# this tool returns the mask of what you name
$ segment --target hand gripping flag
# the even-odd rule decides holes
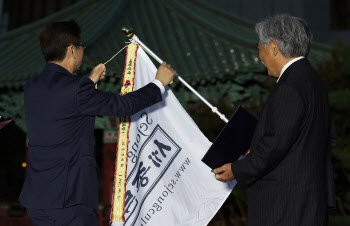
[[[129,118],[122,118],[119,127],[119,133],[113,198],[111,216],[111,225],[133,225],[172,226],[179,225],[198,226],[207,225],[231,192],[237,181],[223,183],[216,180],[210,168],[200,161],[211,144],[180,104],[170,89],[166,86],[166,90],[162,97],[162,101],[148,108],[137,113]],[[122,93],[139,89],[153,80],[157,70],[145,52],[134,43],[128,46],[123,82]]]

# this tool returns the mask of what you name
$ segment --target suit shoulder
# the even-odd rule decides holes
[[[87,76],[79,76],[77,79],[77,88],[79,89],[83,89],[88,88],[95,87],[95,85],[93,81]]]
[[[28,79],[25,83],[24,87],[24,91],[25,91],[29,88],[30,88],[33,83],[34,82],[38,79],[39,75],[35,75],[37,76],[34,76]]]
[[[37,76],[33,77],[32,77],[26,80],[24,87],[25,87],[29,86],[34,78],[37,77]]]
[[[80,75],[76,76],[79,83],[83,82],[87,82],[91,81],[92,83],[92,81],[88,76],[84,75]]]
[[[280,83],[293,87],[297,90],[301,91],[300,89],[304,90],[304,89],[308,90],[312,88],[314,86],[319,84],[321,80],[316,71],[313,67],[309,62],[308,60],[304,59],[303,59],[292,64],[286,71],[282,76],[279,83]]]
[[[313,66],[311,64],[307,59],[303,59],[294,63],[290,66],[290,70],[287,69],[289,74],[293,76],[286,76],[286,80],[295,81],[297,81],[301,79],[305,81],[305,80],[309,80],[314,78],[316,76],[318,77],[317,73]]]
[[[284,83],[275,87],[273,91],[273,96],[277,96],[286,95],[298,97],[298,98],[301,97],[301,93],[299,88],[298,86],[293,84],[294,83]]]
[[[61,87],[67,89],[71,89],[75,90],[78,85],[80,81],[84,76],[78,75],[72,75],[66,76],[68,75],[62,76],[63,75],[59,75],[52,79],[56,80],[54,82],[58,85],[56,86]]]

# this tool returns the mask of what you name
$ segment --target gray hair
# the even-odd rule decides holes
[[[284,57],[288,58],[300,56],[307,56],[309,51],[312,38],[312,34],[309,30],[306,23],[303,19],[285,14],[280,14],[264,20],[256,24],[255,29],[259,37],[259,41],[264,45],[265,49],[269,43],[273,40],[277,42],[280,51]]]

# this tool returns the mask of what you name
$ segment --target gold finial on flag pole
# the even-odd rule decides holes
[[[129,38],[133,38],[131,37],[134,36],[133,28],[132,27],[124,26],[122,28],[122,33],[123,33],[125,37]]]

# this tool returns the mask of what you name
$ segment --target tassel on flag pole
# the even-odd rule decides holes
[[[111,222],[125,222],[124,213],[125,208],[126,184],[127,170],[128,152],[129,136],[129,132],[131,121],[130,116],[121,117],[118,129],[118,139],[115,164],[114,182],[112,200],[112,206],[110,218]],[[133,91],[135,74],[135,70],[136,58],[138,46],[136,43],[128,45],[124,71],[121,91],[121,95],[125,95]],[[107,61],[105,64],[109,62]]]
[[[123,27],[122,29],[122,33],[128,38],[129,38],[130,42],[138,44],[141,48],[151,56],[158,62],[162,65],[163,61],[145,45],[133,32],[132,28]],[[217,108],[212,105],[202,96],[191,86],[183,79],[177,74],[176,73],[177,78],[191,91],[200,99],[215,113],[226,123],[228,122],[228,120],[225,116],[225,115],[219,112]]]

